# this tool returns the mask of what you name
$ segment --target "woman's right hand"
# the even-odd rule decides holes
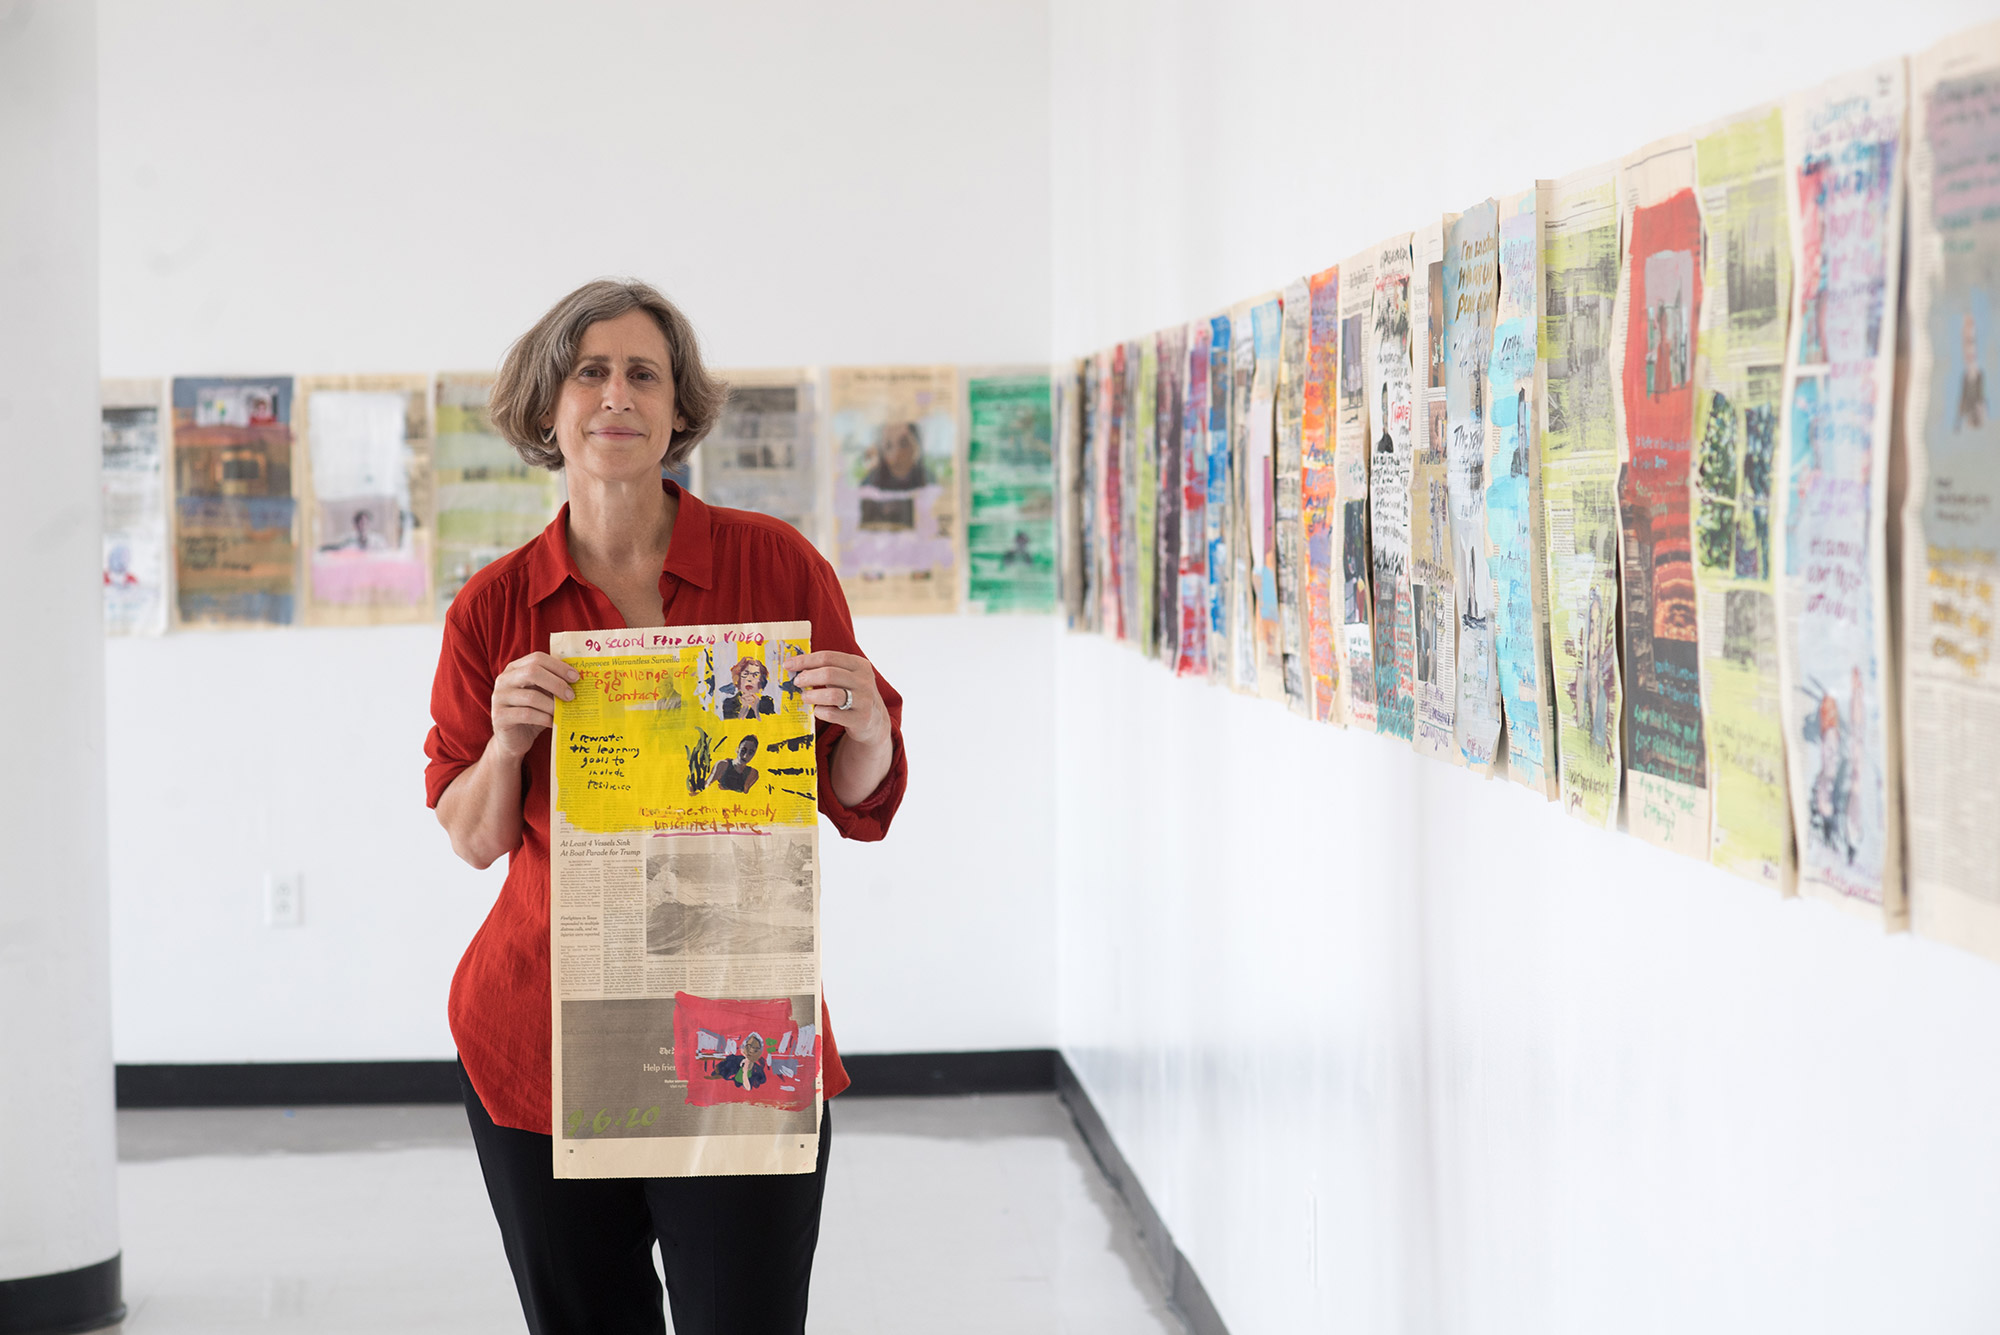
[[[554,699],[574,700],[572,685],[580,675],[560,659],[537,651],[510,662],[495,681],[491,699],[492,744],[512,760],[525,756],[540,732],[552,726]]]

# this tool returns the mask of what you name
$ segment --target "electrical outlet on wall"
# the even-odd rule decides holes
[[[264,912],[265,924],[270,927],[299,927],[303,926],[302,875],[295,873],[284,875],[270,873],[265,878]]]

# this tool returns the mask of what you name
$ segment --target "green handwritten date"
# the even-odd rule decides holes
[[[660,1106],[656,1105],[642,1110],[634,1106],[621,1116],[615,1109],[599,1108],[593,1117],[584,1109],[573,1110],[566,1117],[566,1138],[579,1138],[588,1132],[603,1135],[613,1131],[627,1131],[650,1127],[655,1123],[661,1110]]]

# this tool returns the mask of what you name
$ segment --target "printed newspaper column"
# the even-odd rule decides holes
[[[165,474],[166,451],[162,416],[163,384],[156,380],[105,380],[101,387],[101,452],[103,587],[105,633],[112,636],[163,635],[168,617],[168,529]]]
[[[1284,699],[1276,557],[1275,444],[1275,409],[1282,312],[1279,296],[1271,292],[1251,306],[1252,351],[1253,355],[1245,438],[1250,461],[1244,484],[1246,551],[1250,554],[1248,611],[1250,635],[1246,645],[1254,652],[1256,667],[1250,689],[1263,698],[1280,702]]]
[[[1540,300],[1544,192],[1539,186],[1499,200],[1499,301],[1489,361],[1486,436],[1486,510],[1489,559],[1496,590],[1494,644],[1505,720],[1509,778],[1553,801],[1558,790],[1548,644],[1547,594],[1541,485],[1540,404],[1544,389],[1540,342]]]
[[[1339,624],[1335,596],[1337,497],[1335,442],[1340,358],[1340,271],[1337,265],[1309,278],[1305,383],[1301,395],[1301,535],[1304,581],[1302,614],[1312,718],[1343,726],[1346,720],[1339,688],[1342,676]]]
[[[1159,363],[1156,422],[1158,464],[1155,557],[1155,654],[1171,668],[1176,662],[1179,640],[1179,567],[1182,520],[1182,486],[1183,418],[1187,365],[1184,326],[1161,331],[1157,336]]]
[[[1455,613],[1457,688],[1454,740],[1466,767],[1487,775],[1499,753],[1502,719],[1494,639],[1495,591],[1487,555],[1485,488],[1487,382],[1498,291],[1498,220],[1495,202],[1488,199],[1460,216],[1446,234],[1443,281],[1446,352],[1446,416],[1451,555],[1456,602]]]
[[[487,409],[494,377],[489,373],[438,373],[433,389],[434,473],[436,562],[433,580],[437,615],[442,616],[465,583],[479,570],[536,537],[553,519],[562,502],[559,473],[527,463],[493,427]]]
[[[1949,39],[1914,59],[1910,192],[1910,366],[1906,428],[1910,470],[1904,517],[1903,607],[1911,912],[1917,931],[2000,960],[2000,824],[1992,758],[2000,746],[2000,672],[1993,659],[1996,588],[2000,588],[2000,431],[1983,368],[1994,355],[2000,285],[2000,48],[2000,24]]]
[[[552,743],[550,919],[555,1177],[574,1178],[810,1173],[816,1164],[821,1095],[816,751],[812,711],[786,674],[788,661],[811,651],[808,622],[558,633],[550,650],[579,672],[574,701],[556,701]]]
[[[1258,302],[1244,300],[1230,310],[1233,335],[1230,357],[1231,544],[1231,573],[1229,597],[1230,686],[1234,691],[1258,694],[1258,656],[1256,646],[1255,568],[1260,549],[1252,549],[1262,513],[1253,512],[1253,497],[1261,497],[1263,491],[1251,431],[1256,354],[1256,329],[1251,312]]]
[[[1369,526],[1374,598],[1374,658],[1378,731],[1406,741],[1412,738],[1414,706],[1414,638],[1411,575],[1411,520],[1410,489],[1413,458],[1415,399],[1413,379],[1411,235],[1406,233],[1371,250],[1374,279],[1367,345],[1367,402],[1375,416],[1368,456],[1370,512]]]
[[[1232,685],[1235,679],[1230,656],[1234,574],[1233,548],[1236,506],[1234,500],[1235,467],[1232,448],[1233,354],[1232,341],[1234,325],[1227,313],[1210,319],[1210,357],[1207,382],[1208,408],[1206,443],[1208,466],[1206,505],[1209,667],[1211,681]]]
[[[1176,675],[1204,677],[1208,676],[1208,544],[1207,521],[1208,468],[1207,444],[1208,386],[1211,328],[1207,321],[1196,321],[1187,325],[1185,339],[1187,352],[1182,455],[1182,524],[1176,605],[1179,640],[1175,665]]]
[[[1159,471],[1157,408],[1159,369],[1157,339],[1149,336],[1134,343],[1139,374],[1132,380],[1133,455],[1136,463],[1132,492],[1135,521],[1132,539],[1132,614],[1130,634],[1144,657],[1157,656],[1156,607],[1156,573]]]
[[[1343,281],[1340,293],[1340,332],[1335,429],[1336,512],[1333,518],[1338,577],[1338,644],[1341,661],[1340,688],[1344,715],[1349,726],[1374,732],[1376,716],[1372,578],[1369,538],[1368,461],[1371,441],[1367,367],[1369,359],[1376,252],[1370,248],[1339,265]]]
[[[1886,530],[1902,217],[1906,72],[1901,57],[1786,99],[1785,129],[1794,288],[1781,449],[1780,669],[1801,892],[1830,900],[1893,928],[1907,917],[1900,861],[1898,727],[1890,646]]]
[[[1543,410],[1543,494],[1558,781],[1564,810],[1602,829],[1616,828],[1620,800],[1622,692],[1617,633],[1619,599],[1618,556],[1622,538],[1617,493],[1620,449],[1614,390],[1613,329],[1622,253],[1616,164],[1606,164],[1554,181],[1544,221],[1542,318],[1546,392]]]
[[[1311,717],[1311,694],[1306,671],[1304,632],[1300,595],[1304,566],[1302,550],[1302,490],[1304,398],[1310,339],[1310,292],[1308,280],[1301,278],[1283,289],[1276,413],[1276,558],[1281,617],[1281,642],[1285,699],[1292,712]]]
[[[833,500],[836,567],[851,608],[856,615],[949,612],[956,609],[962,538],[959,508],[960,445],[956,370],[946,367],[842,367],[828,373],[828,402],[834,462]]]
[[[296,504],[293,496],[294,381],[288,376],[226,378],[178,377],[172,381],[176,626],[288,625],[295,621],[297,584]]]
[[[1731,872],[1789,893],[1795,876],[1779,698],[1777,614],[1773,582],[1771,508],[1791,276],[1784,192],[1783,114],[1774,103],[1696,132],[1695,151],[1703,218],[1702,298],[1696,359],[1694,565],[1701,668],[1702,708],[1712,806],[1711,861]]]
[[[1413,235],[1412,292],[1413,346],[1424,361],[1417,370],[1417,423],[1411,487],[1412,597],[1415,697],[1412,745],[1420,754],[1456,765],[1464,763],[1455,739],[1457,618],[1451,535],[1447,409],[1448,352],[1444,276],[1445,233],[1458,218],[1447,214],[1440,223],[1425,227]]]
[[[1701,296],[1699,206],[1695,197],[1692,140],[1684,134],[1651,145],[1621,163],[1620,196],[1627,218],[1626,252],[1616,320],[1621,448],[1620,505],[1624,536],[1624,636],[1628,755],[1627,829],[1649,842],[1706,861],[1710,843],[1706,749],[1701,711],[1690,519],[1693,412],[1692,358]]]
[[[1083,629],[1086,582],[1084,577],[1085,523],[1086,414],[1087,360],[1081,359],[1059,367],[1055,376],[1055,425],[1056,431],[1058,588],[1065,625],[1072,629]]]
[[[318,625],[390,624],[430,620],[434,615],[432,542],[435,520],[428,377],[423,375],[302,377],[298,384],[299,425],[307,462],[302,489],[307,539],[306,622]]]
[[[709,504],[752,511],[783,520],[815,544],[821,532],[815,382],[813,373],[804,369],[723,371],[729,391],[722,413],[698,450],[702,463],[702,495]]]

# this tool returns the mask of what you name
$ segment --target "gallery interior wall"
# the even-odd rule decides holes
[[[1061,1045],[1234,1335],[1299,1331],[1590,1332],[1976,1330],[2000,1307],[2000,1028],[2000,968],[1918,938],[1894,936],[1570,819],[1517,788],[1474,780],[1383,738],[1326,730],[1211,685],[1176,680],[1128,646],[1066,634],[1056,650]],[[1225,307],[1479,200],[1575,170],[1992,17],[1990,5],[1941,0],[1607,5],[1319,4],[1304,0],[1056,0],[1053,22],[1054,353],[1070,357]]]
[[[544,308],[580,281],[611,273],[646,277],[685,306],[717,367],[890,362],[1016,363],[1046,360],[1049,322],[1047,6],[1028,0],[731,6],[620,0],[583,7],[539,4],[101,0],[102,349],[106,376],[487,369]],[[440,631],[431,627],[185,633],[108,645],[109,806],[116,1053],[121,1062],[216,1062],[450,1057],[443,1003],[453,968],[501,883],[456,861],[421,797],[422,745]],[[1054,1040],[1052,620],[950,617],[863,621],[858,640],[907,697],[912,780],[890,841],[845,845],[823,823],[826,990],[843,1047],[860,1052],[1051,1046]],[[304,927],[265,927],[262,885],[269,874],[303,876]],[[960,705],[967,680],[989,680],[1004,699],[1006,746],[981,745],[995,707]]]

